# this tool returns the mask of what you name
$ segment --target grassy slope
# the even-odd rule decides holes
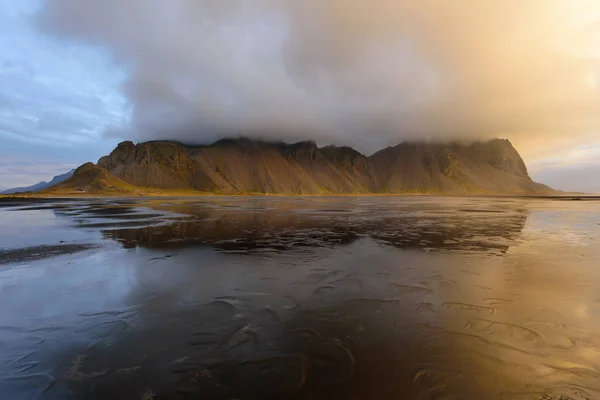
[[[46,195],[60,195],[83,194],[99,194],[103,195],[107,194],[124,195],[126,194],[135,195],[140,189],[116,177],[104,169],[91,163],[87,163],[77,168],[72,177],[59,184],[39,192],[39,194]]]

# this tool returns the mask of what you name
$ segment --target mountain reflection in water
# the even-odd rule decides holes
[[[527,219],[527,209],[503,210],[501,204],[487,209],[466,208],[447,209],[441,204],[417,202],[400,206],[389,204],[386,210],[384,201],[362,201],[339,205],[337,209],[326,208],[332,204],[300,201],[291,204],[272,201],[262,202],[245,207],[240,204],[192,205],[186,204],[158,205],[159,208],[192,216],[192,218],[163,225],[103,231],[106,237],[115,239],[128,247],[139,245],[146,247],[182,247],[198,244],[209,245],[222,250],[241,251],[278,251],[291,250],[295,247],[319,247],[340,244],[350,244],[361,238],[369,237],[382,244],[387,244],[402,248],[441,249],[464,251],[481,251],[503,253],[520,233]]]
[[[0,271],[0,390],[1,398],[243,399],[293,398],[388,399],[600,399],[600,269],[600,202],[568,202],[545,199],[406,197],[385,197],[205,198],[50,200],[5,202],[0,205],[1,234]],[[79,246],[64,254],[55,253],[62,246]],[[23,262],[14,259],[22,251]]]

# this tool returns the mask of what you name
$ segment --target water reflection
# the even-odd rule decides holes
[[[175,212],[189,217],[169,221],[150,220],[143,214],[128,213],[125,217],[121,208],[113,208],[115,214],[107,215],[115,221],[94,224],[84,223],[85,219],[78,219],[82,228],[96,227],[103,228],[104,237],[117,240],[126,247],[142,246],[146,247],[181,248],[193,245],[208,245],[222,250],[251,253],[258,251],[289,251],[295,248],[328,246],[349,244],[363,237],[371,237],[380,243],[406,249],[417,248],[427,250],[480,251],[499,254],[505,253],[513,240],[517,239],[527,220],[527,210],[519,207],[507,210],[491,203],[485,208],[464,208],[467,204],[450,204],[442,209],[438,204],[402,203],[382,204],[376,203],[352,204],[334,209],[331,204],[316,204],[312,202],[291,200],[292,204],[277,202],[262,202],[243,207],[240,201],[227,204],[152,204],[154,210]],[[145,222],[146,226],[134,227]]]
[[[57,204],[17,204],[0,211],[14,220],[33,211],[49,211],[70,233],[81,232],[89,243],[102,248],[5,266],[0,272],[0,302],[6,305],[0,319],[0,394],[7,398],[165,398],[239,398],[440,399],[444,398],[527,399],[591,399],[600,397],[600,300],[598,296],[600,248],[599,203],[572,204],[529,199],[383,198],[299,198],[247,199],[231,198],[89,201],[63,201]],[[48,246],[62,238],[48,234]]]

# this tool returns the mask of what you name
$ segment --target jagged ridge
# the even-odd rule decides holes
[[[509,141],[498,139],[470,144],[409,142],[386,148],[368,157],[347,146],[328,146],[319,148],[312,140],[291,144],[241,139],[221,139],[209,146],[190,146],[170,141],[155,141],[136,144],[129,141],[120,143],[115,150],[98,161],[98,167],[125,183],[135,187],[188,190],[225,194],[256,193],[301,194],[396,193],[416,192],[427,193],[455,193],[548,194],[554,192],[549,187],[532,181],[522,159]]]

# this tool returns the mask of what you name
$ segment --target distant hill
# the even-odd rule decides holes
[[[206,146],[190,146],[170,141],[154,141],[136,144],[129,141],[122,142],[108,155],[99,160],[94,173],[90,175],[92,164],[80,171],[81,166],[70,179],[57,186],[60,190],[79,189],[95,192],[130,190],[137,188],[151,188],[165,190],[196,191],[223,194],[263,193],[268,194],[331,194],[412,193],[491,194],[542,195],[557,193],[549,187],[532,181],[521,157],[508,140],[497,139],[466,144],[456,142],[444,143],[408,142],[384,149],[368,157],[347,146],[334,146],[318,147],[314,142],[308,141],[292,144],[241,139],[223,139]]]
[[[3,194],[11,194],[23,192],[33,192],[40,191],[55,185],[64,181],[72,176],[75,170],[73,169],[65,174],[54,176],[52,180],[48,182],[43,181],[31,186],[25,187],[19,187],[5,190],[0,193]]]

